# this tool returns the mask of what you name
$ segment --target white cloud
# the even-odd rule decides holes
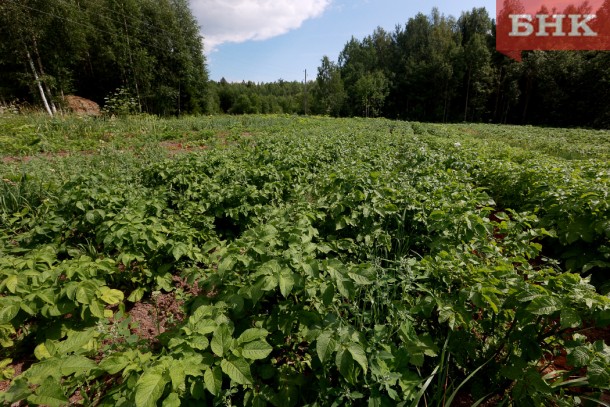
[[[201,25],[205,49],[209,53],[222,43],[232,42],[237,43],[253,40],[263,40],[284,34],[301,26],[304,21],[320,16],[330,4],[332,0],[190,0],[193,13]]]

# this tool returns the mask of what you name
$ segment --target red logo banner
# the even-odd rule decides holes
[[[496,0],[497,4],[496,47],[498,51],[521,62],[521,51],[528,50],[610,50],[610,0],[593,0],[581,2],[571,2],[567,0]]]

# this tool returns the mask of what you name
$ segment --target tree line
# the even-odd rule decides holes
[[[199,28],[186,0],[0,0],[0,102],[6,103],[15,99],[26,100],[43,105],[50,114],[55,114],[63,95],[73,93],[103,103],[104,99],[130,96],[136,111],[158,114],[197,113],[208,111],[207,74]]]
[[[396,119],[441,122],[471,121],[568,126],[606,127],[610,125],[610,53],[605,51],[525,51],[522,63],[510,59],[495,50],[495,22],[484,8],[475,8],[456,18],[444,15],[434,8],[428,16],[421,12],[390,32],[380,28],[362,39],[351,37],[334,62],[327,55],[321,59],[316,78],[306,83],[279,80],[272,83],[209,81],[199,28],[186,0],[0,0],[0,104],[19,98],[43,105],[52,115],[63,95],[73,93],[103,104],[125,102],[130,110],[162,115],[188,113],[269,113],[318,114],[336,116],[381,116]],[[600,12],[610,12],[610,0],[606,1]]]
[[[209,94],[211,113],[246,114],[306,114],[306,102],[313,103],[311,97],[306,93],[307,89],[304,83],[296,81],[285,81],[281,79],[271,83],[255,83],[251,81],[244,81],[240,83],[230,83],[223,78],[218,82],[210,81],[208,89]]]
[[[447,17],[434,8],[429,15],[418,14],[390,33],[379,27],[370,35],[361,40],[351,38],[344,47],[335,63],[324,57],[317,76],[317,111],[342,116],[380,116],[410,120],[444,122],[451,121],[475,121],[566,126],[590,126],[601,127],[610,125],[610,53],[606,51],[538,51],[524,52],[523,62],[514,61],[496,51],[495,22],[483,7],[462,13],[459,18]],[[605,7],[610,11],[610,1],[606,1]]]
[[[212,87],[216,111],[228,113],[271,112],[321,114],[335,116],[381,116],[396,119],[436,122],[459,122],[464,121],[569,126],[610,127],[610,53],[606,51],[524,51],[523,62],[514,61],[496,51],[495,22],[484,8],[474,8],[457,18],[443,15],[436,8],[428,15],[420,13],[389,32],[380,27],[363,39],[350,38],[334,62],[327,55],[322,58],[315,80],[307,83],[291,83],[291,93],[285,93],[286,83],[262,84],[244,83],[238,84],[214,83]],[[610,10],[610,0],[603,6]]]

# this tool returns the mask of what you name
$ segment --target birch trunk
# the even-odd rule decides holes
[[[55,105],[53,101],[52,94],[50,89],[45,81],[41,81],[44,89],[46,93],[51,110],[54,115],[58,113]],[[45,77],[45,73],[43,67],[41,58],[38,49],[37,42],[35,38],[33,38],[34,50],[36,57],[39,69],[41,76]]]
[[[28,60],[31,68],[38,88],[44,105],[47,112],[53,118],[53,113],[48,102],[40,79],[36,70],[34,62],[29,51],[26,51]]]

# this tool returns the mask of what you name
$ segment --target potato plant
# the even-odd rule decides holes
[[[131,406],[225,405],[246,406],[447,406],[460,403],[515,406],[595,405],[608,397],[610,373],[608,270],[610,262],[608,133],[575,131],[572,145],[565,129],[566,145],[554,142],[552,130],[496,126],[436,125],[380,120],[245,116],[177,119],[122,118],[115,121],[93,120],[76,124],[70,118],[42,124],[49,149],[27,158],[16,154],[33,154],[15,139],[4,149],[0,195],[0,400],[1,404]],[[79,129],[87,132],[72,146],[69,132]],[[62,139],[68,155],[52,150]],[[584,158],[578,155],[590,140],[593,146]],[[24,117],[13,123],[24,131]],[[103,143],[104,125],[112,134]],[[94,147],[79,153],[81,144]]]

